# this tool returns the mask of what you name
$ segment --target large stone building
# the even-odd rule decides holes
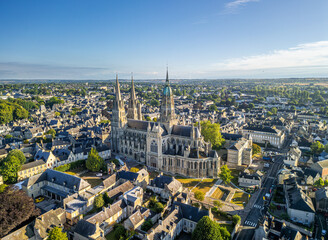
[[[159,122],[142,121],[141,106],[136,97],[133,79],[128,107],[128,113],[126,114],[123,100],[121,96],[119,83],[117,78],[115,90],[116,97],[114,101],[111,124],[112,130],[112,150],[113,154],[123,155],[127,157],[132,158],[144,163],[148,166],[159,170],[198,178],[205,177],[217,177],[220,166],[220,160],[216,152],[211,149],[211,144],[204,141],[204,139],[201,135],[200,127],[177,125],[177,119],[175,113],[173,94],[167,73],[165,86],[163,91],[162,98]]]

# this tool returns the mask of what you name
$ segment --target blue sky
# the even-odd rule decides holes
[[[29,79],[113,79],[117,72],[121,78],[129,78],[132,71],[136,79],[151,79],[164,78],[167,63],[169,66],[171,78],[266,78],[289,77],[328,77],[328,0],[322,0],[156,0],[122,0],[118,1],[100,0],[61,0],[51,1],[1,0],[0,5],[0,79],[14,78]]]

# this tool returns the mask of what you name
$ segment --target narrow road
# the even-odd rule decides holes
[[[264,206],[264,201],[263,197],[264,197],[266,193],[269,193],[270,189],[274,182],[277,176],[278,172],[281,168],[283,163],[283,156],[278,156],[276,158],[269,171],[270,171],[267,175],[260,191],[257,198],[247,214],[245,219],[242,225],[243,225],[241,230],[237,236],[236,235],[235,239],[246,240],[252,240],[255,230],[258,224],[259,218],[263,217],[263,213],[266,212],[267,208],[268,207]]]

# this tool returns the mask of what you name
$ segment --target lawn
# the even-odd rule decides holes
[[[232,221],[230,220],[232,219],[227,216],[225,216],[221,215],[217,212],[212,211],[212,212],[214,219],[214,220],[219,221]]]
[[[200,191],[204,193],[205,195],[208,192],[215,183],[218,180],[214,179],[203,179],[203,181],[196,187],[192,190],[193,192]]]
[[[105,236],[106,240],[117,240],[114,234],[114,230],[113,229],[110,233]]]
[[[99,178],[87,178],[83,179],[85,180],[90,184],[92,188],[99,185],[103,182],[103,180]]]
[[[245,206],[247,204],[248,200],[248,194],[246,194],[242,192],[236,192],[233,197],[231,201],[231,203],[233,203],[240,206]],[[245,205],[242,203],[245,202]]]
[[[190,189],[198,184],[201,180],[202,179],[198,179],[182,178],[177,178],[177,180],[183,184],[183,187],[191,188]]]
[[[228,194],[229,194],[229,191],[222,189],[221,189],[218,187],[211,196],[211,198],[217,199],[220,200],[225,192]]]

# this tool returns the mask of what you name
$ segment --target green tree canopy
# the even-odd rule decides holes
[[[312,152],[315,154],[319,154],[323,152],[324,148],[324,146],[321,142],[317,141],[313,143],[310,148],[311,148]]]
[[[224,143],[225,141],[222,136],[220,130],[220,125],[219,123],[215,123],[213,124],[209,121],[202,121],[201,124],[201,133],[204,138],[205,141],[210,142],[215,150],[219,150]]]
[[[101,195],[96,196],[94,200],[94,205],[96,208],[100,208],[104,206],[105,203],[103,195],[99,194]]]
[[[5,182],[12,183],[16,183],[17,181],[17,173],[20,169],[22,164],[21,163],[19,159],[15,156],[10,156],[12,157],[7,157],[1,162],[0,171],[3,176],[3,181]]]
[[[49,129],[51,130],[48,130],[46,134],[52,135],[52,138],[55,138],[56,132],[54,129]]]
[[[233,177],[231,174],[231,170],[229,169],[227,165],[223,165],[220,169],[221,171],[219,175],[220,179],[224,181],[226,184],[230,183],[230,182]]]
[[[88,170],[93,171],[93,172],[98,171],[102,168],[104,164],[104,160],[99,156],[99,154],[96,149],[92,148],[89,153],[88,157],[86,161],[86,166]]]
[[[204,193],[200,191],[196,191],[194,194],[195,198],[200,201],[203,201],[205,198],[205,194]]]
[[[22,151],[21,151],[17,149],[13,149],[15,150],[11,150],[8,154],[6,158],[12,158],[10,157],[14,156],[19,159],[20,163],[23,164],[26,162],[26,158]]]
[[[48,240],[68,240],[67,235],[67,234],[61,231],[63,230],[59,227],[56,227],[52,228],[49,232],[48,236]]]
[[[209,111],[217,111],[218,110],[216,105],[214,104],[213,104],[209,106]]]
[[[252,145],[252,151],[254,155],[260,153],[261,153],[261,147],[258,145],[254,143]]]
[[[241,217],[238,215],[233,215],[232,220],[234,224],[235,225],[239,224],[241,220]]]
[[[218,223],[212,220],[207,216],[204,216],[197,224],[195,229],[192,235],[192,240],[226,240],[230,239],[230,234],[225,227],[221,227]]]
[[[320,176],[319,180],[318,180],[313,184],[318,187],[323,187],[325,184],[322,178]]]

